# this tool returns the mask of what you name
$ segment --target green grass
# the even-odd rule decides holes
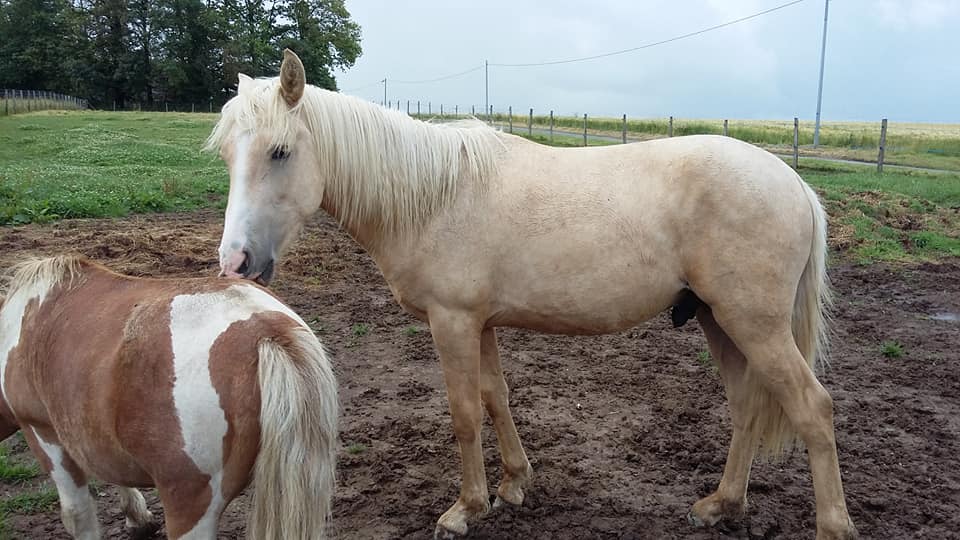
[[[363,452],[368,448],[366,446],[360,443],[355,443],[348,446],[346,450],[348,454],[355,455],[359,454]]]
[[[228,187],[226,168],[214,157],[199,150],[215,120],[215,115],[176,113],[125,113],[48,111],[0,118],[0,224],[42,223],[64,218],[87,217],[116,217],[134,213],[191,210],[206,207],[223,207]]]
[[[705,368],[713,370],[716,370],[716,366],[711,362],[711,357],[710,352],[706,350],[698,351],[697,360],[700,365]]]
[[[9,497],[0,500],[0,539],[12,538],[5,518],[10,514],[34,514],[53,510],[58,505],[58,495],[56,489],[51,486],[45,486],[36,491],[22,493]]]
[[[801,166],[800,175],[819,191],[831,218],[831,238],[835,246],[858,262],[868,264],[876,261],[899,262],[929,261],[947,257],[960,257],[960,175],[927,173],[918,171],[888,170],[882,174],[856,166],[821,163],[809,168]]]
[[[5,446],[0,446],[0,481],[8,483],[19,483],[34,478],[39,475],[39,467],[34,463],[29,465],[25,465],[12,462],[9,455],[9,449]]]
[[[881,345],[881,353],[888,358],[901,358],[904,354],[904,350],[902,344],[895,340],[889,340],[883,342]]]
[[[412,326],[407,326],[403,331],[406,336],[411,337],[417,335],[422,330],[416,326],[410,325]]]
[[[366,335],[369,333],[370,329],[368,325],[364,323],[359,323],[352,326],[352,332],[354,336],[358,338]]]

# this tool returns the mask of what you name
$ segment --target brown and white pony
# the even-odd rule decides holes
[[[730,402],[733,434],[725,470],[716,492],[694,504],[689,516],[693,524],[708,525],[743,514],[751,465],[759,447],[775,454],[798,435],[808,449],[816,500],[819,539],[850,538],[856,535],[845,504],[835,441],[832,399],[815,376],[827,329],[826,217],[814,191],[790,168],[770,153],[731,138],[715,136],[682,137],[599,148],[558,149],[539,145],[480,124],[432,125],[361,100],[306,85],[303,65],[293,52],[285,51],[279,78],[257,80],[241,75],[237,95],[226,104],[207,146],[218,149],[230,172],[230,190],[220,251],[222,273],[270,282],[275,263],[296,237],[307,217],[321,208],[336,218],[375,261],[401,306],[430,325],[444,377],[464,474],[459,499],[438,521],[438,536],[466,534],[468,523],[489,510],[480,433],[484,408],[491,415],[504,465],[498,500],[520,505],[531,469],[511,417],[494,328],[509,325],[553,333],[594,334],[617,332],[636,325],[675,305],[677,323],[695,315],[701,321]]]
[[[96,507],[86,484],[90,476],[118,485],[129,528],[149,527],[152,517],[137,487],[156,487],[164,509],[166,532],[171,539],[215,539],[221,512],[253,479],[254,490],[247,536],[262,539],[311,539],[324,537],[334,482],[338,406],[336,383],[323,348],[306,324],[276,297],[253,283],[221,279],[145,279],[122,276],[81,257],[62,256],[18,264],[0,310],[0,439],[20,431],[58,490],[64,527],[77,539],[100,538]]]

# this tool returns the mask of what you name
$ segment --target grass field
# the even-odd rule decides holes
[[[177,113],[132,113],[48,111],[0,118],[0,225],[40,223],[71,217],[115,217],[131,213],[177,211],[224,206],[228,185],[226,170],[217,157],[199,151],[215,120],[216,115]],[[960,173],[934,175],[921,172],[890,170],[879,176],[871,168],[808,160],[799,173],[819,190],[832,217],[832,238],[837,251],[866,263],[875,260],[898,261],[927,260],[960,255]],[[931,140],[938,127],[918,129],[917,141]],[[580,138],[558,138],[556,144],[576,146],[582,143]],[[543,137],[532,137],[540,143],[548,142]]]

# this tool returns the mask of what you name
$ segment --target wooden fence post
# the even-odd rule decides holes
[[[512,117],[512,106],[508,106],[508,119],[509,133],[513,134]]]
[[[626,145],[627,139],[627,115],[623,113],[622,120],[622,143]]]
[[[587,143],[587,115],[588,114],[584,113],[583,120],[583,140],[584,144],[583,145],[585,148],[588,144]]]
[[[553,135],[554,127],[554,115],[553,110],[550,110],[550,112],[549,119],[550,117],[549,133],[550,141],[553,142],[554,138],[554,133]]]
[[[528,136],[532,136],[532,126],[533,112],[533,108],[530,108],[529,112],[528,121]]]
[[[797,117],[794,118],[793,143],[793,167],[796,171],[798,168],[799,146],[799,122]]]
[[[877,165],[877,173],[883,173],[883,168],[885,152],[885,143],[888,121],[886,118],[882,118],[881,131],[879,146],[879,151]]]
[[[728,136],[728,120],[726,119],[724,119],[723,124],[723,136]]]
[[[673,137],[673,116],[669,116],[668,133],[668,137]]]

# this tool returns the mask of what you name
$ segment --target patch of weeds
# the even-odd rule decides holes
[[[33,492],[22,493],[15,496],[3,499],[0,503],[0,515],[9,513],[32,514],[50,511],[58,504],[58,495],[55,488],[48,486],[40,489],[39,491]]]
[[[365,451],[366,451],[367,447],[360,443],[354,443],[349,445],[346,450],[349,454],[353,455],[357,455]]]
[[[697,353],[697,360],[700,365],[706,369],[710,369],[716,372],[717,368],[711,360],[711,353],[707,350],[702,350]]]
[[[904,352],[903,345],[896,340],[888,340],[881,343],[881,353],[888,358],[899,358],[903,356]]]
[[[407,337],[411,337],[417,335],[421,330],[421,329],[415,326],[411,325],[406,327],[403,332]]]
[[[39,473],[39,469],[36,464],[26,465],[11,462],[9,455],[9,450],[4,446],[0,446],[0,480],[12,483],[19,483],[36,477]]]
[[[359,323],[352,326],[352,332],[355,337],[359,338],[364,336],[368,334],[370,330],[369,326],[364,323]]]

